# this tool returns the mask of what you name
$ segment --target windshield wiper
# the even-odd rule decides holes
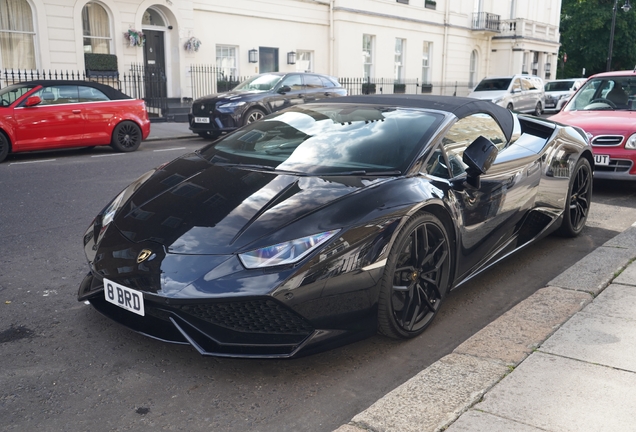
[[[401,171],[397,170],[389,171],[377,171],[355,170],[350,171],[346,171],[330,173],[323,173],[315,174],[321,177],[328,176],[390,176],[401,175]]]
[[[214,164],[218,166],[237,168],[240,168],[248,170],[261,171],[265,171],[279,174],[283,174],[299,176],[306,176],[309,174],[305,173],[296,171],[282,170],[266,165],[251,164],[237,163],[230,163],[218,162]]]

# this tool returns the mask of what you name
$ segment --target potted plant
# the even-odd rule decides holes
[[[142,31],[139,31],[134,29],[130,29],[124,33],[125,40],[127,40],[130,47],[141,47],[144,45],[145,41],[144,35]]]
[[[118,77],[117,55],[108,54],[84,53],[85,63],[85,68],[87,77],[95,77],[99,76],[106,77]]]
[[[185,50],[190,53],[197,52],[198,52],[199,49],[202,43],[198,38],[194,37],[190,37],[185,43],[184,46]]]

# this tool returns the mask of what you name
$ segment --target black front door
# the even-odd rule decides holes
[[[278,72],[279,70],[278,48],[259,47],[259,73],[274,72]]]
[[[167,93],[165,67],[164,40],[164,31],[143,30],[145,40],[144,49],[144,69],[145,91],[145,98],[149,104],[154,105],[153,100],[166,97]]]

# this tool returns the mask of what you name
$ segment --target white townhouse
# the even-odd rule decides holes
[[[12,70],[83,71],[90,68],[87,62],[91,54],[106,54],[114,63],[113,69],[124,75],[134,67],[153,68],[165,77],[165,92],[168,97],[183,98],[192,97],[197,76],[193,76],[193,66],[218,67],[225,77],[242,77],[268,71],[312,71],[340,77],[417,81],[423,84],[432,84],[433,93],[464,94],[484,76],[530,72],[548,79],[555,78],[559,39],[560,0],[0,0],[0,87],[5,73]]]

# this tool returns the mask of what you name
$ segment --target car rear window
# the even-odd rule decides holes
[[[474,91],[488,91],[507,90],[509,86],[512,79],[510,78],[494,78],[492,79],[485,79],[480,82]]]

